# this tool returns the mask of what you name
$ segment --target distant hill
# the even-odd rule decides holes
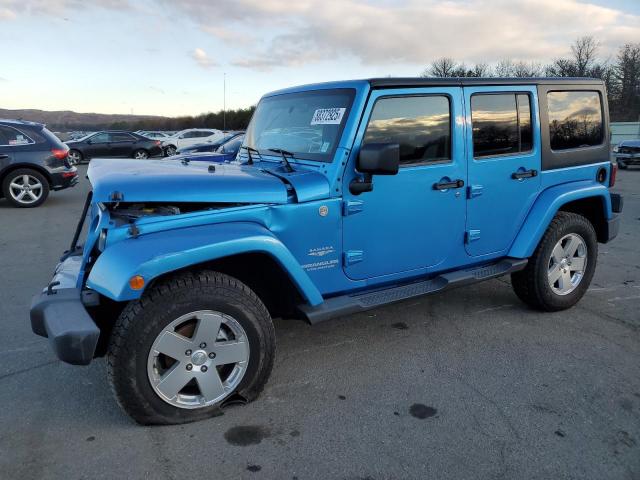
[[[225,112],[221,111],[204,113],[194,116],[168,117],[164,116],[86,113],[81,113],[70,111],[48,111],[32,109],[9,110],[0,108],[0,118],[19,119],[37,122],[46,124],[49,129],[56,132],[83,131],[93,131],[106,129],[139,130],[181,130],[187,128],[211,128],[233,130],[242,130],[246,128],[255,109],[255,105],[247,108],[229,109]]]
[[[161,124],[171,120],[170,117],[143,115],[109,114],[87,113],[81,113],[70,111],[48,111],[32,109],[9,110],[0,108],[0,118],[19,119],[37,122],[41,123],[45,123],[50,130],[60,131],[79,130],[96,130],[110,128],[128,128],[134,125],[142,125],[146,124],[153,125]]]

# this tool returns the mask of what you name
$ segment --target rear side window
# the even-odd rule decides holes
[[[14,128],[6,126],[0,126],[0,145],[5,146],[15,146],[26,145],[34,143],[32,139],[24,133]]]
[[[112,134],[111,135],[111,141],[116,142],[133,141],[136,139],[130,135],[126,133],[114,133]]]
[[[471,106],[473,137],[473,146],[474,158],[478,158],[502,155],[511,155],[530,151],[533,145],[530,98],[529,94],[510,94],[474,94],[471,98]]]
[[[552,91],[547,93],[549,122],[550,144],[552,150],[562,150],[600,145],[603,141],[602,107],[599,93],[594,91]]]
[[[451,160],[451,134],[450,105],[449,98],[445,96],[411,96],[409,97],[382,98],[377,101],[373,109],[363,140],[363,144],[374,143],[398,143],[400,147],[400,163],[405,165],[410,164]]]

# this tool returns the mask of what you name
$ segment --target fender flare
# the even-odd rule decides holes
[[[201,263],[243,253],[264,253],[271,256],[289,276],[305,300],[312,306],[319,305],[324,301],[322,296],[307,274],[286,246],[267,229],[255,223],[245,222],[224,223],[184,228],[142,235],[136,238],[129,238],[106,248],[96,261],[88,276],[87,286],[107,297],[117,301],[133,300],[141,297],[142,290],[135,291],[129,287],[129,279],[135,275],[142,275],[147,286],[154,279],[163,274]]]
[[[579,181],[548,188],[540,194],[533,205],[507,256],[518,258],[527,258],[531,256],[555,215],[563,205],[576,200],[594,197],[600,197],[603,202],[604,210],[608,220],[611,216],[611,200],[608,188],[604,185],[593,181]]]

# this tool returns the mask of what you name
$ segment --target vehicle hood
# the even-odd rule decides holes
[[[640,140],[627,140],[619,143],[618,147],[640,147]]]
[[[92,159],[87,174],[93,188],[93,199],[97,202],[189,202],[222,203],[287,203],[288,196],[286,183],[279,177],[254,166],[247,166],[232,164],[213,164],[198,162],[190,162],[186,164],[178,160]],[[209,171],[209,167],[215,167],[215,171]]]

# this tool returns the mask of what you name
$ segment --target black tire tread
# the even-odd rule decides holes
[[[148,406],[135,401],[126,393],[130,387],[127,378],[118,374],[124,358],[129,358],[133,355],[132,348],[139,342],[126,342],[128,337],[145,326],[136,321],[144,312],[152,309],[163,297],[181,293],[186,289],[192,290],[201,288],[214,287],[220,289],[218,293],[243,303],[243,306],[254,310],[257,318],[268,319],[268,324],[264,331],[267,336],[267,343],[275,344],[275,333],[269,312],[258,296],[246,285],[233,277],[217,272],[204,270],[196,272],[186,272],[170,277],[146,291],[140,299],[129,303],[122,311],[114,326],[111,334],[107,356],[107,377],[113,393],[119,406],[138,422],[145,425],[158,424],[185,423],[184,419],[160,417],[150,410]],[[263,390],[274,363],[275,349],[263,349],[266,376],[250,389],[238,393],[248,401],[254,400]],[[194,416],[186,421],[194,421],[213,416],[210,412],[199,417]]]
[[[512,287],[518,298],[528,305],[536,309],[544,311],[555,311],[562,310],[570,307],[560,307],[556,305],[552,305],[545,300],[542,290],[545,286],[539,281],[539,271],[541,262],[548,262],[548,258],[541,253],[546,250],[549,246],[554,246],[556,241],[557,232],[563,228],[566,224],[582,224],[586,229],[591,231],[593,238],[597,237],[593,226],[587,218],[581,215],[570,212],[560,211],[555,216],[549,225],[532,256],[530,258],[526,268],[511,275]],[[588,285],[590,278],[585,282]]]

